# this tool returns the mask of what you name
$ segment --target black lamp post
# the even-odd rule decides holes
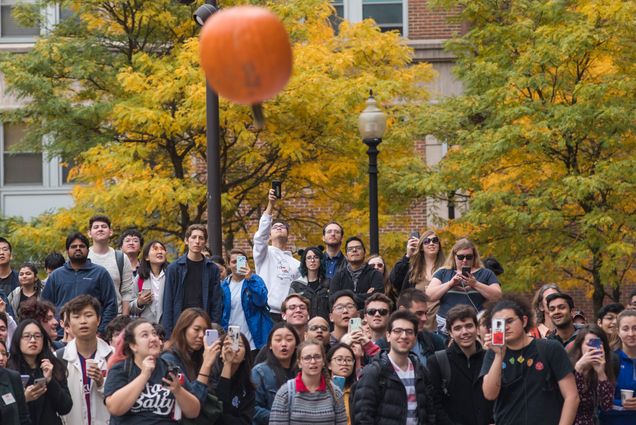
[[[379,109],[371,91],[370,95],[366,102],[366,107],[359,117],[359,130],[362,140],[368,147],[367,153],[369,157],[369,203],[370,225],[370,254],[379,254],[379,235],[378,212],[378,190],[377,179],[378,169],[377,165],[378,145],[382,142],[382,138],[386,127],[386,115]]]
[[[207,149],[206,153],[207,157],[207,216],[208,244],[212,255],[222,255],[221,189],[220,152],[219,109],[219,100],[218,96],[211,88],[206,80],[206,131]],[[205,4],[201,5],[194,14],[193,18],[199,26],[203,26],[208,18],[214,14],[217,10],[217,5],[215,0],[208,0]]]

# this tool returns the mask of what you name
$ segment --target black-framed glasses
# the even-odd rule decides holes
[[[370,316],[374,316],[379,313],[382,316],[387,316],[390,310],[382,308],[378,309],[374,308],[370,308],[366,310],[366,313]]]
[[[395,328],[391,330],[391,333],[397,336],[402,336],[400,335],[406,334],[406,336],[411,337],[415,335],[415,333],[414,329],[407,329],[399,328]]]
[[[319,330],[323,332],[327,332],[328,331],[328,327],[324,325],[312,325],[308,327],[309,331],[314,332],[318,331]]]
[[[346,248],[346,251],[349,252],[355,252],[362,251],[365,249],[360,245],[356,246],[350,246]]]
[[[437,237],[428,237],[423,239],[423,244],[425,245],[434,244],[438,244],[439,242],[439,238]]]
[[[336,362],[338,364],[351,365],[354,363],[354,359],[352,357],[338,356],[337,357],[333,357],[332,360]]]
[[[457,259],[461,261],[462,261],[465,259],[469,261],[473,260],[474,259],[474,255],[472,254],[460,255],[462,254],[456,254]]]

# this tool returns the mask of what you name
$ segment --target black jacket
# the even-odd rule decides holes
[[[394,266],[391,270],[389,277],[389,281],[397,293],[400,294],[404,290],[408,288],[413,287],[409,281],[410,276],[409,269],[410,265],[409,258],[403,256]]]
[[[407,414],[407,398],[406,391],[402,382],[395,372],[387,354],[383,352],[372,363],[363,369],[361,378],[355,385],[351,407],[354,425],[368,425],[372,424],[385,425],[401,425],[405,423]],[[436,425],[436,412],[440,408],[435,406],[430,378],[425,368],[420,364],[415,356],[410,356],[415,368],[415,386],[417,401],[417,407],[418,425]]]
[[[419,350],[413,349],[412,353],[416,354],[417,351],[419,363],[425,364],[428,357],[436,351],[445,349],[446,347],[442,337],[427,330],[418,331],[416,344],[418,344]],[[388,352],[389,346],[385,336],[374,342],[383,350]]]
[[[437,403],[442,405],[444,413],[439,415],[438,425],[487,425],[493,422],[493,408],[494,402],[489,401],[484,398],[482,388],[482,380],[479,376],[484,358],[486,353],[478,343],[477,352],[468,359],[458,346],[453,342],[450,347],[446,349],[450,367],[450,382],[442,385],[443,375],[435,354],[429,356],[427,366],[432,382]]]
[[[305,277],[304,280],[296,280],[291,283],[290,289],[290,293],[296,293],[305,297],[310,301],[309,312],[309,317],[313,318],[317,316],[323,317],[328,323],[330,310],[329,305],[329,284],[326,278],[321,279],[320,283],[317,289],[314,289],[308,285]]]
[[[336,273],[330,283],[329,290],[330,294],[332,295],[341,290],[350,290],[354,292],[358,309],[364,308],[365,299],[372,294],[367,292],[371,287],[375,288],[372,293],[384,293],[384,286],[382,274],[367,264],[365,264],[355,286],[347,266],[344,267]]]
[[[0,423],[3,425],[31,425],[30,419],[19,372],[4,368],[0,368]]]
[[[27,403],[30,417],[33,424],[42,425],[61,425],[62,421],[58,415],[66,415],[72,410],[73,403],[67,383],[66,377],[61,381],[57,381],[55,374],[47,385],[47,391],[40,397],[36,400]],[[42,370],[38,368],[33,371],[21,371],[22,374],[30,374],[31,376],[27,385],[33,385],[34,379],[43,377]]]
[[[231,380],[220,376],[222,371],[222,363],[218,360],[214,366],[210,388],[210,392],[214,393],[223,404],[223,411],[221,416],[215,423],[219,425],[248,425],[252,424],[255,410],[255,390],[250,380],[249,375],[246,375],[248,381],[243,383],[238,380],[238,373],[235,373]]]

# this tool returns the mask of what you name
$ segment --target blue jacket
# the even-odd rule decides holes
[[[632,389],[636,394],[636,359],[630,358],[620,349],[615,352],[619,359],[619,369],[615,388],[614,403],[615,406],[621,406],[621,389]],[[636,411],[632,410],[612,410],[606,411],[601,411],[600,416],[600,423],[603,425],[633,425],[636,421]]]
[[[255,412],[253,420],[253,425],[267,425],[269,422],[270,413],[273,402],[279,387],[276,382],[276,377],[274,371],[267,363],[263,362],[258,364],[252,368],[252,382],[256,388],[255,401]]]
[[[103,336],[107,325],[117,316],[118,309],[114,285],[109,273],[104,267],[93,264],[88,258],[85,263],[80,269],[75,270],[71,267],[70,262],[66,262],[63,266],[53,271],[49,277],[41,295],[43,299],[51,301],[56,306],[58,318],[60,310],[65,303],[78,296],[85,294],[93,296],[100,301],[102,308],[101,321],[98,330]],[[61,328],[57,330],[60,337],[63,330]]]
[[[161,319],[161,323],[165,330],[168,339],[183,309],[184,287],[184,282],[187,272],[187,253],[169,265],[166,270],[166,275],[163,302],[163,314]],[[205,263],[204,265],[202,279],[202,302],[203,308],[208,314],[214,323],[220,323],[222,304],[221,295],[219,287],[219,271],[217,267],[211,260],[204,258]]]
[[[241,292],[241,304],[252,338],[257,349],[260,349],[267,341],[267,339],[273,325],[269,312],[267,287],[261,277],[253,273],[251,276],[243,280]],[[220,324],[227,330],[229,324],[231,309],[231,294],[229,286],[231,279],[230,275],[221,283],[223,298],[223,311]]]

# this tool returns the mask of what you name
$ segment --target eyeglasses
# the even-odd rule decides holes
[[[423,239],[423,243],[424,245],[433,244],[437,244],[439,243],[439,239],[438,237],[434,237],[430,238],[428,237]]]
[[[310,261],[310,262],[314,261],[318,261],[321,259],[317,256],[311,256],[313,257],[307,256],[306,259],[306,261]]]
[[[367,315],[372,316],[374,316],[379,313],[381,315],[379,316],[384,316],[388,315],[389,311],[388,309],[383,309],[385,308],[379,309],[374,308],[370,308],[366,310]]]
[[[373,263],[375,264],[370,264],[372,267],[377,268],[379,269],[384,268],[384,264],[382,263]]]
[[[276,224],[271,227],[274,230],[279,230],[286,229],[286,226],[281,224]]]
[[[304,304],[294,304],[292,305],[288,305],[286,306],[286,310],[293,311],[298,310],[302,311],[306,311],[307,310],[307,306]]]
[[[334,306],[333,309],[334,312],[341,312],[344,310],[352,311],[356,309],[356,305],[352,303],[350,303],[343,305],[344,304],[339,304]]]
[[[346,251],[349,252],[359,251],[363,251],[364,249],[361,245],[359,246],[351,246],[347,247]]]
[[[415,335],[415,331],[412,329],[395,328],[391,330],[391,333],[397,336],[402,336],[400,335],[406,334],[406,336],[411,337]]]
[[[468,262],[469,261],[473,260],[474,256],[473,254],[462,255],[458,254],[456,256],[458,260],[463,261],[465,258]]]
[[[338,356],[337,357],[333,357],[332,360],[336,362],[338,364],[351,365],[354,363],[354,359],[352,357],[348,357]]]
[[[317,362],[322,360],[322,355],[320,354],[316,354],[312,355],[301,356],[302,361],[309,363],[313,361],[315,361]]]
[[[322,332],[326,332],[328,331],[328,327],[323,325],[313,325],[308,327],[309,331],[314,332],[321,330]]]
[[[31,339],[40,340],[44,337],[43,336],[41,333],[35,333],[31,334],[27,333],[24,333],[21,338],[26,341],[30,341]]]

